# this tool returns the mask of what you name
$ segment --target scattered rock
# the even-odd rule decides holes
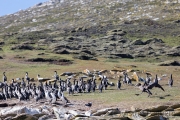
[[[34,116],[27,114],[21,114],[17,115],[17,116],[12,119],[14,120],[38,120],[38,118]]]
[[[67,112],[75,116],[80,115],[80,112],[78,111],[72,110],[70,110]]]
[[[155,43],[155,44],[159,43],[163,43],[165,42],[161,39],[153,38],[154,39],[150,39],[144,42],[144,44],[150,44]]]
[[[180,66],[180,62],[172,60],[168,61],[167,61],[157,64],[160,66]]]
[[[37,120],[52,120],[54,117],[54,115],[44,115]]]
[[[64,49],[62,50],[56,50],[55,53],[58,54],[70,54],[70,52],[68,50]]]
[[[82,54],[76,55],[72,58],[83,60],[93,60],[97,61],[99,60],[91,55],[84,53],[80,53]]]
[[[141,40],[136,40],[131,43],[133,45],[145,45],[145,43]]]
[[[8,107],[8,104],[6,103],[0,103],[0,107]]]
[[[172,115],[173,116],[180,116],[180,111],[174,111]]]
[[[90,118],[88,119],[88,117],[77,117],[73,120],[87,120],[87,119],[90,120],[92,120]]]
[[[170,106],[157,106],[150,108],[144,110],[142,111],[155,112],[161,112],[169,107]]]
[[[168,107],[168,108],[163,111],[174,111],[174,109],[170,107]]]
[[[178,108],[180,108],[180,104],[175,104],[168,107],[175,109]]]
[[[92,112],[90,111],[86,111],[85,114],[85,116],[92,116]]]
[[[167,118],[166,118],[161,115],[157,115],[155,116],[151,116],[146,118],[146,120],[167,120]]]
[[[122,58],[128,58],[132,59],[135,58],[131,55],[127,53],[128,54],[124,53],[117,53],[113,54],[113,53],[111,54],[119,57]]]
[[[73,118],[74,116],[71,114],[66,113],[65,115],[64,113],[64,118],[65,120],[69,120]]]
[[[121,113],[120,112],[118,108],[116,109],[114,109],[107,112],[106,115],[113,115]]]
[[[5,120],[5,119],[10,120],[12,120],[10,119],[14,117],[18,114],[8,114],[6,115],[2,115],[1,114],[0,119]]]
[[[142,110],[133,106],[131,107],[131,111],[136,112],[138,112]],[[137,78],[133,78],[136,79],[137,82]],[[137,73],[135,72],[132,74]],[[136,75],[137,75],[138,74],[136,74]]]
[[[104,109],[98,110],[98,111],[92,114],[92,116],[100,116],[107,113],[109,111],[115,110],[117,112],[116,110],[118,109],[116,108],[106,108]]]
[[[58,120],[62,119],[61,118],[57,108],[55,107],[53,107],[54,113],[54,114]]]
[[[11,47],[11,50],[17,50],[15,49],[24,50],[33,50],[35,48],[33,47],[28,45],[22,44],[20,45],[13,45],[15,46]]]
[[[172,48],[167,52],[168,57],[169,56],[180,56],[180,46],[177,46]]]
[[[127,117],[113,117],[108,120],[131,120]]]

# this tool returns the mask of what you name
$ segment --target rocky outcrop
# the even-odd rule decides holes
[[[177,118],[176,116],[180,116],[180,105],[178,104],[173,104],[175,105],[163,106],[164,105],[151,107],[141,110],[132,106],[130,111],[126,110],[121,110],[118,108],[107,108],[96,110],[83,111],[79,109],[72,109],[64,107],[60,105],[56,106],[45,105],[41,105],[37,107],[33,107],[33,108],[26,106],[23,107],[19,106],[9,107],[5,107],[5,109],[0,109],[0,115],[1,113],[0,119],[10,119],[17,120],[21,119],[26,120],[32,119],[33,120],[41,120],[52,119],[56,119],[61,120],[59,119],[74,120],[82,120],[86,119],[90,120],[103,119],[115,120],[113,119],[124,120],[163,120]],[[167,108],[172,108],[168,112]]]

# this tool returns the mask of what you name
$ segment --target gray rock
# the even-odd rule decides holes
[[[54,115],[44,115],[37,120],[50,120],[54,118]]]
[[[153,38],[154,39],[150,39],[144,42],[146,44],[154,44],[163,43],[165,42],[161,39]]]
[[[98,110],[98,111],[92,114],[92,116],[100,116],[105,114],[109,111],[115,110],[116,112],[117,108],[106,108],[104,109]]]
[[[114,109],[107,112],[106,115],[113,115],[121,113],[120,112],[118,108],[116,109]]]
[[[24,114],[21,114],[17,115],[18,116],[11,118],[14,120],[38,120],[38,118],[33,116],[33,115]]]
[[[177,47],[174,47],[167,52],[167,55],[170,56],[180,56],[180,46],[175,46]]]
[[[145,45],[145,43],[141,40],[134,40],[136,41],[132,41],[131,45]]]
[[[169,61],[165,61],[158,64],[160,66],[180,66],[180,62],[178,61],[171,60]]]
[[[161,112],[169,107],[170,106],[163,106],[159,105],[161,106],[157,106],[145,109],[142,111],[155,112]]]
[[[85,116],[92,116],[92,111],[86,111],[85,114]]]

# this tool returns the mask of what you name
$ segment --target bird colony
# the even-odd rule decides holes
[[[136,87],[140,89],[142,94],[144,92],[148,94],[148,97],[152,95],[151,91],[149,91],[153,88],[160,88],[164,92],[164,88],[157,82],[162,79],[160,79],[156,74],[155,80],[151,80],[151,74],[147,73],[145,74],[147,75],[146,79],[144,79],[142,77],[138,77],[136,73],[135,74],[139,82],[136,85],[132,84],[132,79],[128,76],[127,72],[123,71],[121,76],[118,79],[116,84],[110,82],[107,76],[102,74],[105,72],[97,72],[93,74],[88,70],[86,69],[85,73],[87,74],[82,76],[77,78],[75,78],[73,73],[69,72],[64,73],[59,76],[55,70],[54,72],[53,79],[45,78],[41,78],[39,74],[38,73],[37,78],[38,82],[34,82],[28,75],[28,72],[25,73],[25,77],[21,79],[17,77],[15,81],[13,78],[11,83],[7,83],[7,77],[4,71],[3,74],[3,82],[0,82],[0,89],[1,87],[0,96],[0,100],[4,100],[16,98],[20,101],[24,100],[26,101],[32,99],[33,99],[37,102],[41,99],[45,99],[51,104],[55,103],[57,99],[60,99],[63,103],[64,106],[71,102],[64,96],[64,92],[68,93],[70,95],[76,94],[89,93],[99,91],[97,92],[101,93],[109,87],[107,86],[114,86],[118,89],[120,90],[122,85],[122,84]],[[172,73],[168,82],[168,83],[170,87],[174,84],[173,83]],[[61,79],[60,76],[66,76],[64,75],[69,76],[64,80]],[[136,94],[137,96],[141,94],[137,94]],[[96,81],[98,80],[99,82]]]

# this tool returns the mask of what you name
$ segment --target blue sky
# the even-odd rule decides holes
[[[11,14],[16,12],[20,10],[20,9],[24,9],[23,10],[35,5],[36,4],[41,2],[45,2],[49,0],[0,0],[0,16],[6,15],[7,14]]]

